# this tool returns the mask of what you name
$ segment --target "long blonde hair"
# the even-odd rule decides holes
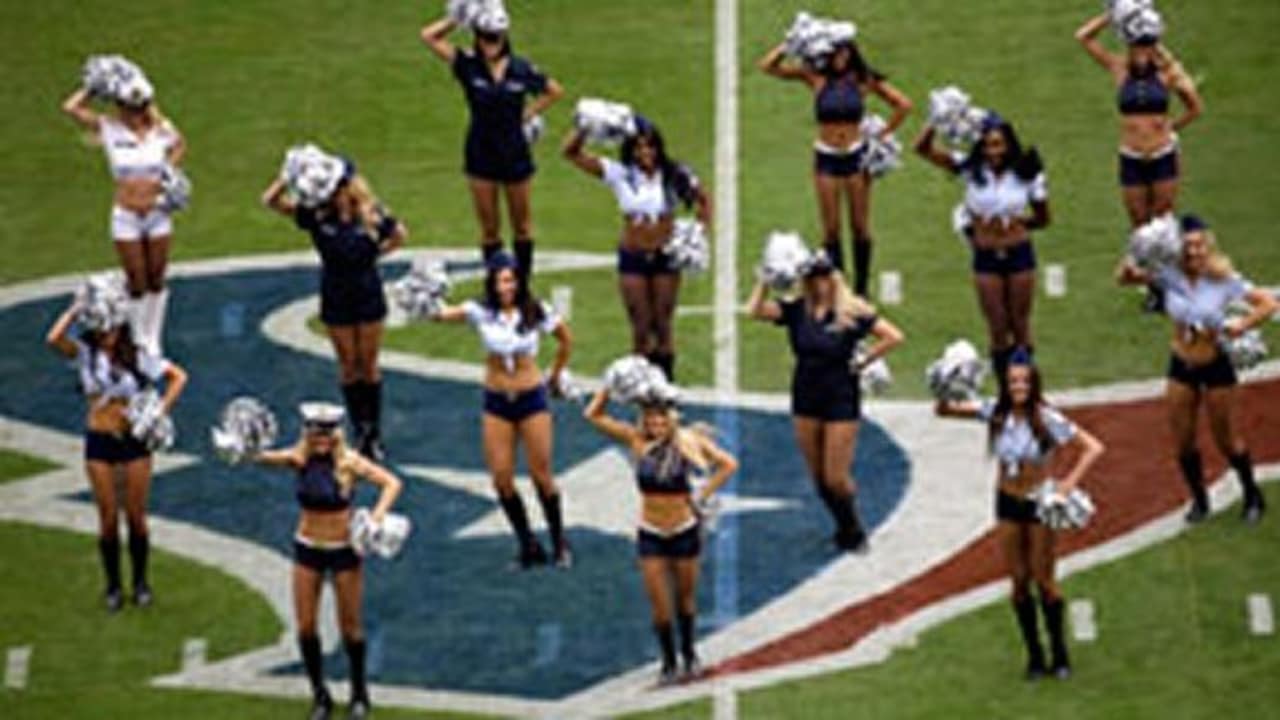
[[[664,411],[667,419],[673,429],[671,439],[673,445],[683,458],[701,472],[705,472],[711,465],[705,446],[714,440],[715,432],[713,427],[706,423],[698,422],[683,427],[680,423],[680,413],[673,405]],[[646,452],[655,445],[664,441],[647,436],[644,426],[644,415],[652,410],[641,409],[636,422],[639,433],[645,441],[641,452]]]
[[[176,126],[172,122],[159,108],[155,102],[150,102],[146,108],[145,115],[150,129],[162,128],[167,127],[177,132]],[[102,143],[100,130],[87,130],[82,134],[85,144],[92,147],[100,147]],[[125,125],[124,111],[120,103],[115,103],[114,111],[109,114],[115,121]]]
[[[1207,228],[1199,231],[1205,237],[1206,251],[1205,269],[1204,275],[1214,280],[1222,281],[1233,277],[1236,273],[1232,262],[1229,257],[1219,248],[1216,237],[1212,229]],[[1186,257],[1184,249],[1182,263],[1185,270]]]
[[[344,494],[352,492],[357,479],[357,474],[355,470],[356,461],[356,455],[346,443],[344,433],[338,428],[333,431],[333,447],[331,454],[334,460],[334,474],[340,488]],[[310,455],[307,438],[305,432],[298,438],[292,450],[299,464],[303,466]]]
[[[832,302],[837,324],[842,327],[851,327],[859,317],[866,317],[875,313],[874,307],[854,294],[838,271],[832,271],[829,277],[834,286]],[[806,304],[812,305],[815,300],[810,281],[807,279],[802,283],[803,287],[802,293]]]
[[[355,214],[371,235],[375,233],[378,225],[382,218],[382,214],[378,200],[366,178],[357,172],[346,182],[345,189],[355,207]]]
[[[1194,91],[1196,87],[1194,80],[1171,50],[1162,44],[1157,44],[1154,53],[1155,63],[1159,71],[1168,74],[1175,87],[1180,87],[1189,92]]]

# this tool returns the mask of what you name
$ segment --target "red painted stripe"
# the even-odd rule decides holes
[[[1177,509],[1187,497],[1175,459],[1165,404],[1160,397],[1133,402],[1072,408],[1067,414],[1106,443],[1107,450],[1084,483],[1100,510],[1086,530],[1059,535],[1058,555],[1063,556],[1107,542]],[[847,607],[807,627],[724,661],[712,669],[714,675],[758,670],[847,650],[880,626],[894,623],[932,604],[995,580],[1005,575],[1001,553],[992,530],[941,563],[897,587]],[[1280,462],[1280,379],[1244,386],[1236,416],[1237,426],[1249,441],[1256,463]],[[1214,447],[1202,412],[1199,442],[1205,458],[1206,477],[1216,478],[1227,468],[1224,460]]]

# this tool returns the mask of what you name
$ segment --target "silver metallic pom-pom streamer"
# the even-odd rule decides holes
[[[451,282],[445,264],[438,260],[430,260],[420,257],[414,261],[411,271],[389,285],[389,290],[394,302],[412,318],[421,319],[434,317],[441,309],[451,289]]]
[[[603,381],[611,396],[621,402],[628,403],[663,403],[674,404],[679,398],[678,390],[668,382],[661,369],[640,355],[628,355],[613,361],[606,370]]]
[[[768,235],[758,273],[761,280],[776,292],[790,292],[802,276],[804,269],[813,257],[813,252],[806,246],[799,233],[774,231]]]
[[[946,347],[942,357],[930,364],[926,371],[926,380],[934,397],[940,400],[951,401],[961,401],[970,400],[976,397],[986,372],[986,366],[973,344],[966,340],[957,340]]]
[[[352,515],[349,530],[351,544],[356,553],[362,556],[374,554],[385,559],[393,559],[399,554],[412,530],[412,523],[408,517],[397,513],[387,513],[379,523],[374,523],[371,511],[367,508],[358,508]]]
[[[234,464],[250,458],[268,448],[275,442],[279,430],[278,421],[268,406],[253,397],[241,396],[230,401],[221,412],[218,426],[211,429],[211,440],[216,452],[224,461]]]
[[[1083,529],[1096,513],[1096,508],[1090,496],[1080,488],[1076,488],[1064,496],[1058,492],[1056,480],[1047,479],[1029,494],[1027,498],[1035,502],[1037,518],[1045,525],[1054,530]]]
[[[629,105],[596,98],[581,98],[575,108],[573,121],[576,128],[584,133],[590,142],[608,145],[616,145],[638,132],[634,112]]]
[[[902,145],[894,134],[883,135],[889,124],[881,117],[875,114],[866,116],[859,127],[865,146],[865,168],[873,178],[880,178],[901,166]]]
[[[126,415],[132,437],[140,441],[151,451],[163,451],[172,448],[175,438],[175,428],[171,419],[163,410],[162,399],[155,389],[147,389],[131,397],[126,408]]]
[[[1269,353],[1269,349],[1260,330],[1255,328],[1246,331],[1237,337],[1231,338],[1224,332],[1219,332],[1219,343],[1222,350],[1227,355],[1235,369],[1242,373],[1253,369],[1265,361]],[[1236,303],[1227,308],[1227,317],[1236,318],[1246,316],[1250,311],[1249,306],[1243,303]]]
[[[698,273],[706,271],[710,265],[710,247],[704,226],[700,221],[690,218],[680,218],[675,221],[672,234],[663,249],[665,254],[669,257],[672,266],[678,270]]]
[[[956,86],[948,86],[930,91],[929,102],[929,122],[948,144],[968,150],[979,138],[982,125],[988,115],[988,111],[973,105],[969,95]]]
[[[103,332],[125,325],[129,318],[128,306],[129,296],[123,274],[116,272],[105,272],[92,275],[76,290],[77,323],[84,329],[96,332]]]
[[[1135,8],[1123,15],[1113,16],[1113,20],[1117,33],[1125,43],[1130,44],[1147,39],[1159,39],[1164,33],[1164,22],[1160,13],[1152,7]]]
[[[806,12],[800,12],[796,16],[784,39],[785,51],[788,56],[803,60],[817,67],[824,67],[832,53],[838,45],[854,41],[857,34],[857,26],[852,22],[816,17]]]
[[[892,387],[893,377],[891,370],[885,358],[881,357],[862,368],[859,373],[860,389],[865,393],[873,395],[882,395]],[[854,368],[860,367],[862,353],[860,348],[855,354]]]
[[[281,175],[290,193],[305,207],[316,207],[328,201],[333,195],[341,181],[346,170],[345,162],[340,158],[329,154],[313,144],[291,147],[287,152],[281,170]]]
[[[1130,235],[1129,248],[1130,256],[1139,267],[1151,272],[1155,272],[1166,266],[1176,265],[1181,259],[1183,248],[1183,240],[1179,221],[1171,212],[1155,218],[1134,230]]]
[[[157,204],[158,208],[167,213],[174,213],[185,209],[189,206],[192,190],[192,184],[189,178],[181,168],[165,163],[161,176],[161,189]]]

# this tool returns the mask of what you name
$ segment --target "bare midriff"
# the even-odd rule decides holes
[[[1028,231],[1023,217],[1007,218],[996,218],[988,219],[974,218],[972,222],[974,247],[985,250],[1002,250],[1017,246],[1028,239]]]
[[[486,368],[484,385],[487,390],[503,393],[519,393],[536,389],[543,381],[542,374],[535,357],[520,354],[513,358],[513,368],[508,370],[505,356],[490,353],[486,360]]]
[[[1190,366],[1197,367],[1208,365],[1216,359],[1219,353],[1217,331],[1210,329],[1194,329],[1179,323],[1175,328],[1171,344],[1173,354]]]
[[[1046,469],[1042,466],[1022,461],[1019,465],[1017,474],[1010,474],[1006,468],[1002,466],[1000,472],[999,488],[1001,492],[1014,497],[1024,498],[1037,489],[1046,477]]]
[[[1174,139],[1172,123],[1166,114],[1135,114],[1121,116],[1121,137],[1122,147],[1128,152],[1148,157],[1157,155],[1166,149]]]
[[[671,531],[689,522],[693,515],[693,511],[689,495],[685,493],[662,494],[658,493],[644,493],[642,497],[642,505],[641,514],[644,524],[660,531]]]
[[[826,122],[818,124],[818,139],[822,144],[837,150],[851,150],[861,139],[861,131],[860,124],[855,122]]]
[[[629,252],[653,253],[659,251],[667,242],[672,234],[674,224],[673,215],[665,214],[655,219],[635,217],[624,217],[620,243],[622,249]]]
[[[116,180],[114,200],[116,205],[126,210],[142,215],[149,213],[154,207],[161,188],[159,180],[147,178],[125,178]]]
[[[349,529],[351,513],[350,509],[332,510],[308,510],[304,509],[301,513],[297,530],[297,536],[318,545],[336,547],[349,545]]]
[[[114,399],[103,402],[98,395],[90,395],[88,399],[87,426],[90,431],[120,436],[129,432],[129,425],[126,413],[127,402],[122,399]]]

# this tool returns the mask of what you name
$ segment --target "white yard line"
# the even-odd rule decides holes
[[[738,332],[736,311],[738,291],[737,253],[739,212],[738,193],[738,0],[715,0],[715,222],[714,367],[715,387],[720,393],[731,394],[738,390]]]

